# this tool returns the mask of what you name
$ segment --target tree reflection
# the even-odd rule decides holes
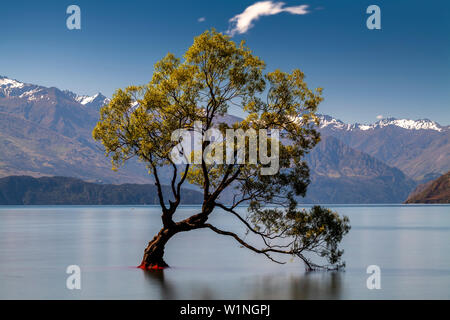
[[[342,276],[344,275],[340,272],[309,272],[298,275],[289,274],[275,274],[245,277],[236,277],[235,281],[228,281],[225,289],[224,284],[205,281],[183,281],[181,274],[177,275],[175,270],[171,270],[168,277],[164,270],[157,270],[153,271],[143,271],[145,278],[151,286],[158,286],[160,299],[201,299],[205,300],[210,299],[289,299],[293,300],[314,299],[341,299],[343,295]]]

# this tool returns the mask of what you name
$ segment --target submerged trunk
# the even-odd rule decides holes
[[[139,268],[146,270],[155,269],[163,269],[169,266],[163,259],[165,246],[169,239],[179,232],[184,232],[203,227],[203,226],[207,219],[209,213],[212,212],[213,206],[209,206],[206,211],[204,210],[200,213],[192,216],[175,224],[170,218],[174,211],[167,214],[163,214],[162,218],[164,227],[159,232],[149,243],[146,249],[145,249],[143,258]]]
[[[176,232],[172,230],[163,228],[149,243],[147,247],[144,252],[144,256],[139,268],[146,270],[155,269],[162,269],[168,267],[167,263],[163,260],[164,253],[164,249],[167,242]]]

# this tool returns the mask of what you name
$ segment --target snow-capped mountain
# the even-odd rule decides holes
[[[82,95],[75,97],[75,100],[84,106],[94,108],[98,110],[99,109],[103,106],[109,103],[110,99],[106,97],[100,93],[98,93],[92,96]]]
[[[35,85],[23,83],[16,80],[12,79],[2,76],[0,76],[0,98],[14,97],[25,98],[32,100],[36,100],[42,98],[39,92],[42,87]]]
[[[332,136],[339,139],[352,148],[366,153],[392,166],[400,169],[409,176],[420,182],[428,181],[437,177],[450,170],[450,126],[442,126],[436,122],[428,119],[417,120],[386,118],[371,124],[347,124],[330,116],[320,115],[320,131],[323,136]]]
[[[391,126],[393,126],[409,130],[432,130],[440,132],[447,130],[449,130],[449,126],[444,127],[434,121],[428,119],[412,120],[408,119],[404,119],[388,118],[380,120],[372,124],[358,124],[360,123],[350,124],[344,123],[343,121],[339,120],[327,115],[319,115],[320,123],[320,128],[323,129],[339,130],[350,131],[361,130],[363,131],[374,130]]]
[[[107,181],[118,181],[119,177],[111,175],[109,163],[92,139],[92,130],[97,122],[99,115],[98,109],[109,100],[100,93],[92,96],[79,95],[70,91],[30,84],[0,76],[0,176],[15,174],[39,174],[70,175],[85,179],[94,176]],[[450,126],[442,126],[431,120],[384,119],[372,124],[349,124],[327,115],[320,115],[320,131],[323,138],[322,145],[327,147],[323,151],[332,163],[339,157],[350,163],[344,155],[345,148],[333,148],[337,143],[325,143],[327,136],[333,137],[352,149],[360,151],[392,167],[396,167],[418,182],[423,182],[437,177],[450,170]],[[120,181],[144,181],[137,166],[125,172]],[[369,171],[361,170],[357,174],[354,169],[362,161],[351,163],[352,170],[346,169],[340,173],[348,172],[352,175],[368,175]],[[326,171],[337,170],[319,161]],[[332,158],[329,153],[334,151],[339,152]],[[318,169],[318,165],[313,165],[312,170]]]
[[[51,87],[29,84],[5,77],[0,77],[0,177],[15,175],[48,176],[67,176],[90,180],[118,183],[130,182],[137,183],[148,183],[153,181],[142,173],[146,169],[137,161],[129,164],[125,169],[115,173],[111,169],[110,161],[105,157],[100,145],[92,139],[92,131],[98,121],[99,115],[98,108],[104,103],[106,98],[99,93],[90,99],[86,96],[81,96],[69,91]]]
[[[388,119],[383,119],[379,121],[372,125],[359,125],[359,130],[372,130],[377,128],[381,128],[389,126],[395,126],[406,129],[411,130],[434,130],[440,132],[444,130],[444,128],[436,122],[428,119],[412,120],[408,119],[404,119],[386,118]]]
[[[0,76],[0,98],[14,98],[25,99],[28,101],[51,100],[48,94],[49,88],[42,86],[20,82],[20,81],[3,76]],[[70,99],[87,107],[97,110],[105,104],[109,103],[109,99],[100,93],[98,93],[92,96],[84,95],[79,95],[68,90],[61,91],[58,90],[66,99]]]

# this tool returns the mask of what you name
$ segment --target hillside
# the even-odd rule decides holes
[[[425,184],[420,185],[413,191],[405,202],[406,203],[450,203],[450,171],[438,178]]]
[[[329,116],[322,116],[320,130],[323,135],[334,136],[352,148],[366,153],[373,157],[401,170],[407,175],[420,183],[435,179],[450,170],[450,129],[435,122],[427,119],[414,121],[403,119],[384,119],[370,125],[352,124],[346,124]]]
[[[299,201],[303,203],[401,203],[416,185],[414,181],[397,168],[393,168],[363,152],[351,148],[335,138],[327,136],[323,136],[321,141],[306,158],[310,167],[311,183],[304,198]]]
[[[145,205],[159,204],[155,185],[141,184],[103,185],[102,184],[88,183],[78,179],[63,177],[49,177],[35,178],[27,176],[13,176],[0,179],[0,205]],[[192,190],[183,190],[182,204],[198,204],[202,202],[202,194]],[[169,186],[163,186],[163,193],[167,198],[171,193]]]
[[[88,181],[107,183],[151,183],[152,179],[146,173],[145,167],[136,161],[132,161],[123,168],[116,172],[112,171],[110,161],[104,156],[101,145],[92,139],[92,131],[98,119],[98,108],[109,100],[98,94],[93,97],[79,96],[69,91],[62,91],[56,88],[50,88],[24,83],[0,76],[0,177],[15,175],[27,175],[36,177],[47,176],[67,176],[79,178]]]

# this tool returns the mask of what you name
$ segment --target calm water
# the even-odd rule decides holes
[[[450,206],[442,205],[418,206],[329,206],[350,217],[352,229],[343,242],[344,258],[347,263],[345,272],[316,272],[305,274],[299,261],[278,265],[239,246],[233,239],[218,235],[208,230],[200,230],[176,235],[166,248],[166,260],[172,267],[162,272],[146,272],[136,268],[140,261],[145,245],[160,228],[160,210],[156,207],[136,207],[116,206],[94,207],[59,206],[0,207],[0,299],[300,299],[450,299]],[[67,290],[66,285],[66,267],[75,264],[81,267],[81,290]],[[381,269],[381,290],[368,290],[366,286],[366,267],[377,264]],[[240,231],[240,227],[223,212],[217,211],[211,221],[220,228]],[[180,219],[195,212],[195,207],[183,207],[178,216]]]

